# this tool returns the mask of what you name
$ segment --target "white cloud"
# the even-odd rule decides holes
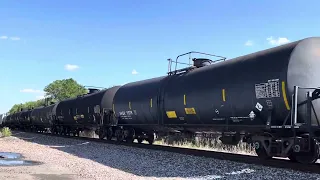
[[[4,40],[9,39],[15,41],[21,40],[21,38],[19,37],[10,37],[6,36],[2,35],[4,36],[0,36],[0,39]]]
[[[45,93],[41,90],[40,90],[25,88],[27,89],[23,89],[19,91],[21,92],[26,93]]]
[[[245,46],[252,46],[253,45],[253,41],[249,40],[245,43]]]
[[[45,97],[45,92],[41,90],[31,89],[32,88],[28,88],[20,90],[20,92],[25,93],[34,93],[38,95],[35,97],[35,101],[36,100],[44,99],[46,96]]]
[[[20,40],[20,37],[10,37],[11,40],[16,41]]]
[[[134,68],[132,71],[133,76],[134,75],[138,74],[138,73]]]
[[[78,69],[80,67],[78,65],[66,64],[65,67],[66,70],[71,71]]]
[[[282,45],[290,42],[290,40],[284,37],[280,37],[276,39],[273,38],[273,36],[268,37],[266,40],[270,43],[268,44],[274,45],[278,46],[276,45]]]

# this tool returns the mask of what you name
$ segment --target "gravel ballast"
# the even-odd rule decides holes
[[[31,133],[20,132],[18,133],[12,133],[14,137],[0,138],[0,152],[10,152],[21,153],[26,160],[37,161],[43,163],[39,165],[30,166],[0,167],[0,175],[1,179],[16,180],[21,179],[25,180],[38,179],[66,179],[70,180],[75,179],[79,180],[86,179],[119,179],[123,180],[138,179],[190,179],[194,180],[225,179],[274,179],[320,179],[320,174],[311,174],[281,169],[272,168],[229,161],[218,160],[210,158],[199,157],[168,152],[149,150],[124,146],[119,146],[105,143],[101,143],[35,134]]]

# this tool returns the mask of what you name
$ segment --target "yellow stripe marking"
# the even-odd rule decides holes
[[[150,100],[150,106],[152,109],[152,97]]]
[[[176,112],[174,111],[166,111],[167,117],[170,118],[177,118]]]
[[[284,102],[287,109],[288,110],[290,110],[290,107],[287,99],[286,90],[285,81],[282,81],[282,93]]]
[[[184,93],[184,105],[186,105],[186,95]]]
[[[131,111],[131,102],[129,102],[129,108]]]
[[[188,114],[196,114],[195,108],[191,107],[193,108],[185,108],[185,113]]]
[[[222,89],[222,98],[225,103],[226,99],[225,89]]]

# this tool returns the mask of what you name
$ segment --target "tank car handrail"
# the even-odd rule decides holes
[[[105,87],[92,86],[83,86],[86,88],[99,88],[104,89]]]
[[[311,101],[315,100],[320,98],[320,88],[304,88],[296,87],[299,89],[315,89],[311,94]],[[307,100],[309,99],[305,100],[297,104],[298,107],[303,105],[307,103],[308,103],[309,100]]]
[[[223,59],[224,60],[227,58],[225,57],[216,55],[205,53],[195,51],[192,51],[185,53],[177,56],[176,60],[177,62],[178,58],[185,55],[194,53],[206,55],[215,57],[219,57]]]
[[[320,87],[315,88],[309,87],[304,87],[296,86],[300,89],[310,90],[314,89],[315,90],[320,90]]]
[[[216,57],[218,57],[223,58],[215,61],[211,61],[214,62],[221,61],[221,60],[225,61],[226,57],[224,57],[216,55],[205,53],[195,51],[191,51],[186,53],[185,53],[177,56],[176,59],[175,63],[176,63],[175,67],[175,71],[177,69],[177,65],[179,62],[178,63],[178,58],[186,55],[194,53],[206,55]],[[190,63],[190,60],[188,65],[192,65]]]
[[[186,69],[186,71],[192,69],[191,65],[193,65],[190,62],[190,57],[189,59],[189,63],[178,62],[179,57],[181,57],[189,54],[190,56],[193,53],[205,55],[214,57],[218,57],[222,59],[213,60],[209,60],[214,63],[214,62],[225,61],[226,59],[226,57],[216,55],[212,54],[206,53],[195,51],[191,51],[183,54],[181,54],[177,56],[175,61],[171,60],[173,59],[168,59],[169,62],[168,67],[168,73],[167,73],[168,75],[175,74],[179,72],[185,71]],[[177,70],[177,66],[178,64],[182,64],[189,65],[189,67]],[[175,70],[173,71],[171,70],[172,64],[173,61],[175,64]]]

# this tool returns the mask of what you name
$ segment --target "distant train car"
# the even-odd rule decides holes
[[[5,114],[0,114],[0,127],[3,127],[3,121],[5,117]]]
[[[19,111],[14,113],[13,113],[11,117],[10,118],[10,125],[12,129],[16,129],[20,127],[19,116],[20,118],[21,111]]]
[[[141,142],[145,139],[151,143],[153,143],[154,139],[154,130],[159,130],[161,127],[161,121],[159,121],[162,117],[158,115],[160,110],[159,103],[159,94],[161,90],[163,82],[171,77],[166,76],[155,78],[150,79],[126,84],[120,87],[116,94],[114,98],[114,109],[116,117],[118,120],[118,126],[130,127],[129,130],[129,134],[133,131],[139,142]],[[120,140],[121,138],[121,134],[117,133]],[[122,134],[124,133],[122,130]]]
[[[56,119],[56,110],[57,106],[59,103],[55,104],[52,104],[48,106],[44,106],[38,107],[32,110],[30,114],[30,118],[31,118],[30,122],[32,127],[35,131],[47,131],[52,128],[54,128],[50,131],[55,131],[54,126]]]
[[[59,120],[59,128],[63,134],[69,134],[70,132],[78,134],[79,131],[88,130],[93,130],[97,131],[100,136],[106,136],[108,128],[102,128],[103,124],[109,127],[112,122],[111,122],[110,113],[112,113],[112,103],[114,95],[119,88],[119,85],[111,88],[102,90],[93,89],[89,89],[89,93],[85,95],[80,96],[62,101],[61,101],[57,107],[57,111]]]
[[[1,126],[4,127],[6,126],[6,123],[7,115],[4,115],[2,121]]]
[[[32,111],[32,109],[26,109],[22,110],[19,116],[19,120],[20,128],[25,130],[30,129],[31,124],[30,119],[30,115]]]
[[[11,117],[13,115],[9,114],[8,114],[5,119],[4,124],[3,122],[3,126],[10,127],[10,123]]]
[[[74,117],[76,109],[74,108],[77,100],[77,98],[71,98],[59,102],[59,105],[58,105],[56,110],[58,115],[58,122],[56,127],[58,131],[59,134],[69,134],[71,130],[72,131],[76,131],[78,126],[76,120],[75,122]]]

